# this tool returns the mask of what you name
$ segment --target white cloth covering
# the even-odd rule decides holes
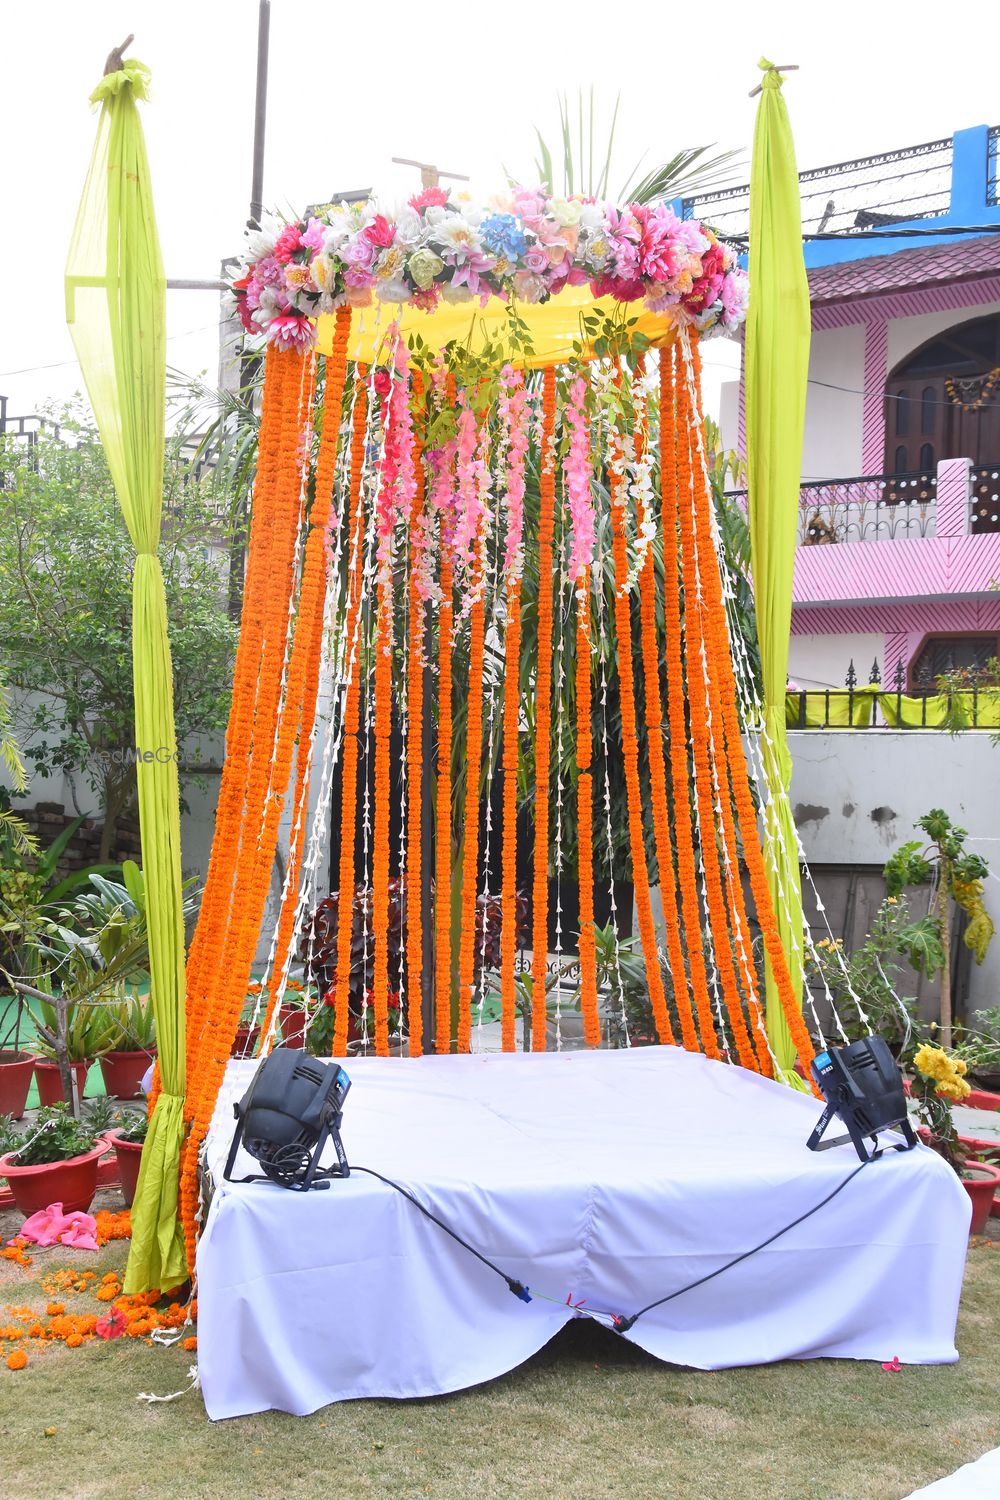
[[[397,1180],[505,1272],[554,1299],[522,1303],[497,1277],[388,1186],[359,1173],[306,1196],[266,1183],[226,1184],[221,1177],[234,1126],[232,1106],[252,1078],[253,1062],[230,1063],[208,1140],[208,1164],[217,1186],[198,1254],[200,1377],[208,1415],[217,1419],[272,1408],[303,1415],[335,1400],[365,1397],[424,1397],[468,1387],[508,1371],[543,1346],[574,1313],[567,1301],[627,1315],[748,1250],[820,1202],[859,1164],[851,1146],[811,1154],[804,1143],[821,1110],[817,1101],[743,1070],[665,1046],[627,1051],[353,1060],[343,1133],[348,1159]],[[956,1360],[954,1335],[970,1217],[970,1199],[943,1160],[923,1147],[867,1165],[830,1203],[750,1259],[640,1319],[627,1336],[661,1359],[705,1369],[823,1355],[934,1364]],[[234,1175],[260,1170],[242,1151]]]
[[[952,1474],[912,1493],[910,1500],[996,1500],[1000,1492],[1000,1447],[987,1453],[977,1461],[963,1466]]]

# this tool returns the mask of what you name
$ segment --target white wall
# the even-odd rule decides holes
[[[790,641],[788,678],[800,689],[844,688],[849,664],[853,660],[859,684],[867,684],[873,661],[878,660],[880,667],[884,664],[885,638],[883,633],[840,633],[825,635],[792,635]]]
[[[881,865],[901,843],[917,836],[913,822],[933,807],[941,807],[970,833],[969,847],[985,856],[1000,877],[1000,798],[997,793],[1000,753],[987,732],[969,732],[953,736],[937,730],[898,732],[875,728],[867,731],[799,731],[788,734],[793,760],[791,800],[807,859],[815,864]],[[1000,1001],[1000,936],[996,937],[982,966],[971,965],[971,1008],[984,1008]],[[1000,931],[1000,880],[986,879],[986,904]]]
[[[802,464],[803,481],[862,475],[862,442],[864,329],[860,324],[826,330],[814,330],[812,334]]]
[[[889,324],[887,342],[887,368],[890,372],[895,365],[938,333],[962,323],[987,316],[1000,310],[1000,301],[964,309],[943,311],[911,317],[892,319]]]

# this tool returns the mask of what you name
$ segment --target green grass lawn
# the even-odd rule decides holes
[[[331,1406],[306,1419],[273,1413],[211,1425],[195,1392],[171,1404],[150,1406],[135,1399],[140,1391],[170,1392],[184,1385],[192,1355],[124,1339],[71,1351],[58,1344],[41,1347],[25,1371],[10,1373],[0,1363],[0,1495],[5,1500],[215,1500],[280,1496],[284,1500],[349,1497],[454,1500],[646,1500],[650,1497],[726,1500],[895,1500],[1000,1443],[1000,1361],[997,1357],[1000,1244],[971,1247],[958,1336],[961,1359],[955,1366],[907,1367],[895,1375],[867,1362],[811,1361],[708,1374],[665,1366],[588,1322],[573,1323],[527,1364],[488,1385],[444,1398],[402,1403],[368,1401]],[[32,1273],[72,1263],[103,1272],[124,1263],[120,1242],[96,1256],[58,1250],[37,1255]],[[44,1295],[18,1268],[0,1261],[0,1304],[44,1303]],[[67,1299],[67,1311],[91,1310],[92,1298]],[[17,1227],[0,1215],[0,1233]]]

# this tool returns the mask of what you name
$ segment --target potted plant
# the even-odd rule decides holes
[[[64,1212],[88,1211],[97,1188],[98,1159],[108,1149],[105,1138],[84,1121],[74,1118],[64,1102],[39,1109],[32,1128],[21,1139],[16,1148],[0,1157],[0,1175],[7,1178],[17,1208],[26,1218],[55,1202],[62,1203]]]
[[[144,1111],[118,1112],[115,1127],[108,1132],[107,1139],[114,1147],[118,1165],[121,1191],[126,1206],[131,1207],[135,1194],[141,1162],[141,1157],[148,1127],[148,1114]]]
[[[958,1051],[967,1063],[970,1078],[977,1087],[991,1093],[1000,1094],[1000,1005],[977,1013],[975,1027],[966,1028]]]
[[[36,1053],[21,1048],[21,1028],[24,1005],[23,997],[16,994],[12,1001],[13,1017],[5,1033],[0,1036],[0,1115],[8,1115],[18,1121],[23,1115],[36,1061]]]
[[[139,1096],[141,1080],[155,1055],[156,1030],[151,995],[144,998],[134,991],[126,993],[121,986],[117,998],[107,1003],[107,1011],[117,1030],[113,1046],[101,1055],[100,1062],[107,1095],[119,1099],[131,1099]]]
[[[77,1096],[82,1098],[87,1075],[92,1062],[113,1046],[117,1032],[117,1027],[106,1006],[96,1001],[70,1001],[66,1008],[65,1047],[70,1066],[76,1077]],[[65,1097],[58,1054],[58,1023],[56,1002],[38,999],[38,1036],[37,1049],[41,1056],[34,1066],[41,1106],[54,1105]]]
[[[921,1133],[929,1145],[946,1159],[960,1177],[973,1205],[970,1234],[982,1234],[991,1211],[994,1197],[1000,1189],[1000,1170],[985,1162],[973,1159],[967,1143],[958,1135],[952,1113],[952,1104],[967,1098],[970,1092],[964,1060],[941,1047],[926,1042],[914,1052],[910,1098],[916,1102],[923,1129]]]

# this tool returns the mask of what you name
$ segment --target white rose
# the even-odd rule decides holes
[[[554,218],[564,227],[580,223],[583,205],[579,202],[569,201],[564,198],[553,198],[549,200],[547,211],[549,215]]]

